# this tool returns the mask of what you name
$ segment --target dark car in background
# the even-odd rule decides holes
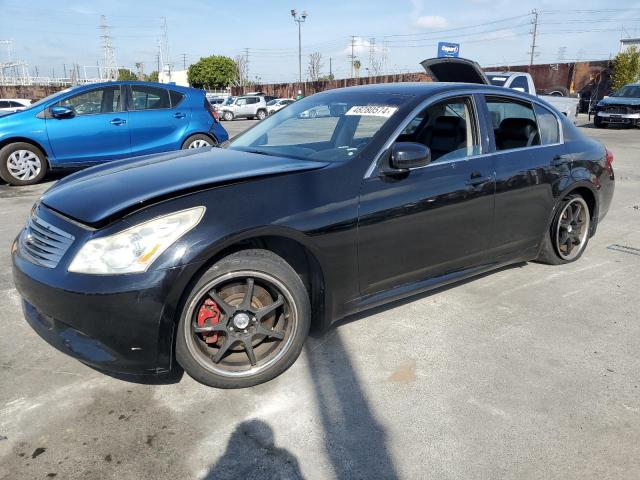
[[[599,101],[593,110],[594,118],[594,126],[598,128],[602,128],[612,124],[632,126],[636,126],[640,125],[640,82],[626,85],[611,95]]]
[[[331,90],[297,101],[218,149],[179,152],[101,166],[63,179],[42,196],[12,248],[14,278],[28,323],[50,344],[92,366],[121,373],[162,373],[179,364],[198,381],[215,387],[238,388],[265,382],[284,372],[298,358],[311,324],[323,329],[345,316],[514,263],[535,260],[558,265],[578,260],[609,208],[614,189],[613,157],[603,145],[580,134],[572,122],[539,98],[509,89],[478,84],[433,82],[373,85]],[[329,115],[312,117],[304,112],[325,109]],[[380,335],[403,335],[380,326]]]
[[[41,182],[48,170],[75,167],[84,167],[118,159],[182,149],[199,148],[216,145],[228,140],[228,134],[220,124],[216,113],[205,97],[205,91],[180,86],[141,82],[110,82],[79,86],[59,92],[29,106],[24,110],[0,118],[0,178],[12,185],[27,185]]]

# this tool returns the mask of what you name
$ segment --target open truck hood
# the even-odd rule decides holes
[[[66,216],[93,227],[99,227],[126,213],[167,198],[220,185],[254,178],[323,168],[327,163],[272,156],[218,148],[208,149],[197,149],[181,151],[132,159],[121,160],[84,170],[62,180],[44,194],[41,200],[44,205]]]
[[[442,82],[449,82],[472,83],[490,85],[489,81],[478,63],[468,59],[460,58],[431,58],[420,62],[427,74],[431,77],[433,81]]]

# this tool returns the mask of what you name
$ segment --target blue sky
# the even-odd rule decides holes
[[[184,52],[188,64],[207,54],[223,54],[233,57],[249,48],[249,69],[251,77],[259,76],[262,81],[291,81],[297,78],[297,28],[289,13],[291,8],[309,11],[309,17],[303,27],[303,69],[309,53],[317,51],[323,55],[324,72],[328,74],[330,57],[335,75],[343,78],[349,74],[350,35],[356,35],[355,52],[362,64],[361,75],[365,75],[372,52],[378,63],[384,61],[386,73],[420,70],[419,61],[435,55],[437,40],[461,42],[461,54],[485,65],[528,63],[530,10],[541,10],[537,62],[555,62],[561,59],[605,59],[617,52],[620,35],[640,36],[640,1],[620,0],[536,0],[453,0],[445,1],[409,0],[369,1],[365,0],[286,0],[217,2],[213,0],[96,0],[92,1],[0,0],[0,15],[3,19],[0,38],[14,40],[14,56],[28,62],[32,73],[37,66],[39,75],[62,76],[64,64],[95,65],[103,59],[100,43],[100,15],[105,14],[110,27],[118,65],[134,68],[135,62],[143,62],[147,73],[155,68],[163,16],[167,19],[170,62],[177,68],[182,68]],[[6,59],[6,51],[0,44],[0,63]]]

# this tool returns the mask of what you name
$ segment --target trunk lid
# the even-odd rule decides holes
[[[441,82],[449,82],[472,83],[490,85],[489,81],[478,63],[468,59],[440,57],[427,59],[421,62],[421,64],[427,73],[434,81]]]

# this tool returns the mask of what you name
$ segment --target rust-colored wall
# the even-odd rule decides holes
[[[254,85],[247,87],[232,87],[232,95],[241,95],[247,92],[258,91],[262,92],[267,95],[271,95],[282,98],[295,98],[299,89],[304,97],[319,92],[332,89],[359,85],[402,82],[428,82],[432,80],[424,73],[408,73],[406,74],[384,75],[383,76],[340,79],[328,81],[309,82]]]
[[[584,62],[533,65],[530,70],[529,65],[487,68],[492,71],[504,70],[530,72],[538,91],[543,94],[554,88],[561,87],[565,88],[571,93],[579,93],[583,96],[592,95],[601,98],[609,92],[610,61],[586,61]],[[260,91],[268,95],[286,98],[294,98],[300,89],[304,97],[322,91],[337,88],[359,85],[378,83],[409,82],[423,82],[432,80],[424,73],[413,73],[344,79],[319,82],[289,83],[254,85],[247,87],[232,87],[232,95],[240,95],[252,91]]]
[[[68,87],[58,86],[0,86],[0,98],[20,98],[31,99],[32,101],[36,101],[61,90]]]

